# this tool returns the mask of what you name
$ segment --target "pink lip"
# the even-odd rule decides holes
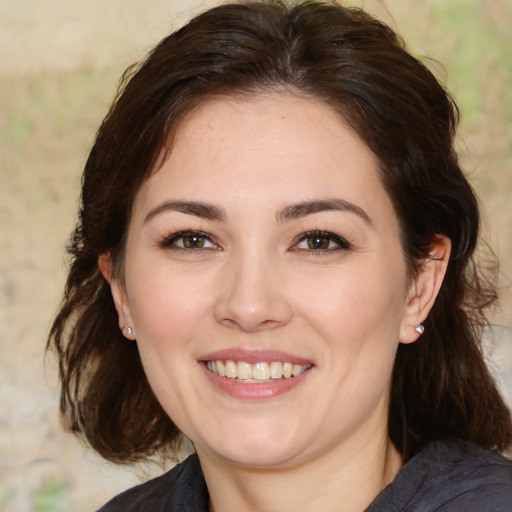
[[[205,363],[201,364],[210,383],[219,390],[235,398],[246,400],[253,400],[268,399],[276,397],[285,393],[300,385],[309,374],[311,369],[307,370],[296,377],[284,378],[262,383],[249,383],[220,376],[208,370]],[[215,360],[223,359],[216,357]]]
[[[237,361],[241,361],[252,364],[260,362],[269,362],[276,361],[302,365],[309,364],[313,365],[312,361],[290,354],[278,351],[270,350],[252,350],[232,348],[213,352],[205,355],[200,358],[200,361],[215,361],[219,360],[224,361],[228,360]]]

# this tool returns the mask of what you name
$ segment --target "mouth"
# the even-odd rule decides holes
[[[302,387],[304,383],[313,372],[315,366],[314,362],[298,355],[272,350],[262,349],[258,350],[233,347],[203,355],[199,360],[206,376],[213,388],[236,399],[243,400],[265,400],[275,398]]]
[[[267,383],[299,376],[311,368],[312,364],[295,364],[291,362],[283,361],[264,361],[253,363],[243,361],[225,360],[216,359],[218,360],[209,360],[205,362],[207,370],[212,373],[221,377],[247,383]]]

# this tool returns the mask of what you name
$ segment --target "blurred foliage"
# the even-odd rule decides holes
[[[34,508],[35,512],[63,512],[67,510],[65,506],[66,498],[66,486],[56,481],[51,481],[46,483],[43,489],[34,499]]]
[[[407,0],[388,0],[387,4],[398,23],[399,29],[413,53],[432,57],[440,62],[446,70],[443,80],[448,90],[453,93],[462,112],[462,130],[473,131],[484,115],[491,107],[493,119],[510,125],[512,121],[512,3],[508,0]],[[489,82],[492,82],[492,90],[499,96],[488,100]],[[433,67],[429,59],[424,59],[429,67]],[[434,70],[440,66],[433,65]]]

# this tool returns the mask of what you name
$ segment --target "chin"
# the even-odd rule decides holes
[[[285,467],[290,464],[291,460],[295,460],[297,450],[296,446],[291,454],[291,450],[285,450],[281,449],[277,450],[270,449],[267,447],[258,448],[253,446],[249,447],[242,447],[236,450],[232,449],[224,450],[217,455],[232,464],[245,467],[265,469],[272,468],[276,469]]]
[[[289,462],[300,456],[300,441],[291,437],[282,436],[278,429],[274,429],[266,435],[262,431],[242,434],[238,432],[224,433],[219,441],[213,440],[196,444],[196,449],[200,455],[202,450],[207,450],[215,456],[232,464],[248,467],[261,468],[277,468],[286,466]]]

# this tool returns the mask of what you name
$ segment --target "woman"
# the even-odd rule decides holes
[[[51,331],[50,344],[59,353],[62,385],[61,409],[69,428],[110,461],[129,462],[178,451],[182,432],[192,443],[196,453],[165,475],[116,497],[102,511],[234,510],[455,511],[505,510],[512,501],[512,464],[499,454],[512,445],[511,418],[485,365],[479,345],[484,308],[493,298],[472,261],[479,225],[477,199],[459,167],[453,145],[457,116],[455,104],[428,70],[406,52],[400,39],[387,27],[363,12],[328,3],[265,3],[228,4],[205,12],[160,43],[141,66],[125,75],[122,89],[101,127],[84,171],[81,215],[71,243],[72,262],[63,303]]]

